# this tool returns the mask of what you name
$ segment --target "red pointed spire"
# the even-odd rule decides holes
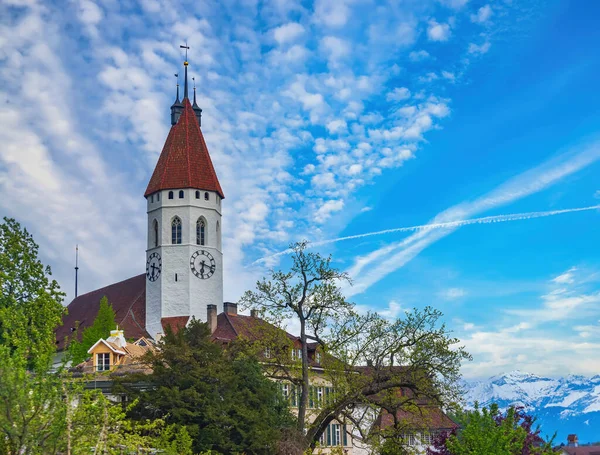
[[[154,171],[144,195],[146,197],[160,190],[192,188],[217,192],[222,199],[224,196],[209,154],[208,149],[189,99],[185,98],[183,102],[183,112],[177,123],[172,126]]]

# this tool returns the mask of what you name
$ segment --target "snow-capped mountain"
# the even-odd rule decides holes
[[[495,402],[504,409],[511,405],[523,406],[531,414],[537,416],[537,422],[541,427],[543,435],[550,436],[557,432],[555,443],[566,442],[567,434],[576,433],[579,437],[580,442],[593,442],[600,441],[600,374],[589,378],[571,375],[563,378],[547,378],[519,371],[515,371],[501,375],[492,377],[486,381],[467,382],[465,387],[467,404],[472,407],[476,401],[483,407]]]

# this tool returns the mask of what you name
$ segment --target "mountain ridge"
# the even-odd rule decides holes
[[[546,377],[518,370],[514,370],[503,374],[493,376],[486,380],[465,382],[465,397],[468,407],[472,408],[477,401],[481,407],[496,403],[504,410],[510,406],[522,406],[526,412],[536,416],[543,436],[551,436],[556,432],[555,444],[566,442],[567,434],[576,433],[582,443],[600,441],[600,375],[589,377],[573,375],[557,378]]]

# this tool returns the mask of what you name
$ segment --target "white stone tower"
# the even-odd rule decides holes
[[[177,89],[177,98],[171,109],[171,120],[172,126],[146,191],[148,222],[148,238],[146,260],[146,330],[153,337],[163,332],[166,325],[178,327],[185,325],[192,316],[203,321],[207,321],[207,305],[215,304],[219,313],[223,311],[223,261],[221,243],[221,206],[224,196],[200,128],[201,110],[196,103],[195,88],[193,107],[188,97],[186,60],[183,102],[179,100],[179,85]]]

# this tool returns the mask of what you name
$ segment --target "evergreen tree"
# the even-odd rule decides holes
[[[139,399],[139,403],[131,414],[134,418],[142,419],[162,418],[166,423],[185,427],[192,439],[194,452],[214,451],[227,454],[242,453],[249,455],[270,455],[275,453],[275,446],[281,430],[291,424],[291,418],[275,384],[266,378],[259,363],[251,358],[225,350],[210,340],[210,331],[206,324],[193,320],[189,326],[174,333],[168,328],[160,350],[149,354],[146,360],[154,371],[150,376],[126,378],[125,383],[143,379],[150,386],[143,392],[128,392]]]
[[[116,315],[106,296],[104,296],[100,301],[99,309],[95,319],[92,325],[83,330],[80,342],[73,340],[69,346],[69,352],[71,361],[75,365],[85,361],[89,356],[88,351],[100,338],[107,339],[110,335],[110,331],[116,329],[115,317]]]

